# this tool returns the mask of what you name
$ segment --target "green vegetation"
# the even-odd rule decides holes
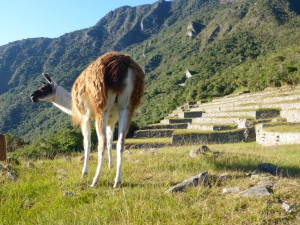
[[[290,205],[298,206],[300,195],[299,168],[300,146],[261,147],[253,143],[243,144],[210,145],[209,148],[214,152],[220,152],[213,155],[209,154],[194,158],[187,156],[190,150],[197,148],[197,146],[160,148],[153,152],[149,151],[130,150],[130,154],[124,154],[123,175],[124,182],[122,189],[112,189],[115,170],[109,171],[105,162],[101,179],[99,185],[95,188],[89,188],[97,162],[96,154],[91,157],[90,173],[86,179],[80,180],[80,174],[82,163],[79,158],[74,156],[71,161],[61,158],[54,160],[33,161],[35,168],[29,168],[26,161],[21,161],[21,165],[13,165],[14,171],[18,176],[15,181],[9,180],[3,171],[0,177],[0,224],[110,224],[295,224],[299,224],[299,208],[297,207],[291,212],[284,212],[279,203],[283,201]],[[277,183],[272,194],[267,197],[246,197],[242,198],[235,194],[221,195],[222,189],[237,186],[244,190],[254,185],[261,179],[252,179],[245,173],[253,172],[258,164],[264,162],[273,163],[286,171],[288,177],[271,177]],[[184,193],[164,194],[170,187],[193,175],[204,171],[208,172],[211,186],[190,187]],[[221,181],[217,178],[224,172],[229,174],[229,179]]]
[[[80,130],[76,129],[67,129],[55,134],[41,140],[30,143],[26,143],[21,139],[8,134],[6,137],[8,152],[10,152],[11,157],[21,159],[53,159],[57,157],[65,156],[69,155],[73,155],[83,151],[83,139]],[[171,138],[126,138],[126,144],[130,145],[139,144],[149,144],[149,146],[157,144],[171,144]],[[97,147],[97,137],[96,132],[92,129],[92,151],[96,151]],[[116,144],[115,140],[112,144]]]
[[[286,118],[281,117],[279,116],[280,117],[271,118],[267,118],[257,119],[253,121],[253,125],[261,123],[276,124],[281,123],[279,124],[286,123]],[[276,121],[277,122],[272,122],[272,121]]]
[[[236,116],[236,118],[237,118],[245,119],[254,120],[254,117],[250,116]],[[231,116],[221,116],[217,117],[219,116],[216,116],[212,117],[205,117],[208,118],[234,118]]]
[[[236,3],[225,5],[211,2],[203,5],[197,12],[179,22],[173,27],[158,34],[149,40],[155,44],[155,48],[150,48],[145,58],[141,58],[143,48],[133,46],[128,50],[146,64],[148,59],[155,55],[163,56],[159,66],[149,71],[147,80],[148,84],[145,98],[138,117],[139,121],[156,122],[185,101],[208,99],[232,93],[236,89],[242,87],[247,90],[254,91],[262,90],[267,87],[289,84],[296,84],[299,80],[299,60],[294,60],[299,58],[300,49],[298,44],[290,44],[294,41],[299,44],[299,33],[296,27],[292,28],[300,18],[291,12],[286,11],[287,1],[268,1],[268,5],[263,1],[241,1]],[[194,38],[189,39],[183,37],[188,21],[203,21],[205,28]],[[272,8],[281,8],[276,14],[285,12],[289,19],[279,25]],[[186,68],[193,72],[193,77],[186,80],[185,73]],[[288,69],[289,65],[295,65],[296,69],[292,72]],[[176,86],[185,80],[184,88]],[[219,32],[212,31],[219,27]],[[286,40],[283,36],[289,36]],[[292,42],[287,41],[291,38]],[[165,99],[168,99],[167,105]],[[215,36],[211,36],[214,32]]]
[[[233,133],[243,130],[241,129],[235,129],[227,130],[215,131],[199,130],[195,130],[184,129],[180,130],[175,130],[173,134],[176,135],[194,134],[209,133]]]
[[[267,111],[279,111],[282,109],[278,108],[257,108],[253,109],[249,109],[235,110],[229,110],[225,112],[254,112],[254,111],[258,112]],[[238,106],[247,106],[252,105],[256,105],[259,103],[250,103],[248,104],[241,104]]]
[[[28,144],[29,143],[27,143],[21,138],[10,134],[6,134],[5,137],[7,149],[8,152],[13,152],[19,148],[21,148]]]
[[[209,126],[223,126],[236,127],[237,125],[233,123],[229,124],[219,124],[215,123],[215,124],[210,123],[206,124],[200,123],[202,124],[197,123],[193,123],[194,125]]]
[[[281,123],[277,124],[270,124],[266,126],[264,126],[264,130],[266,131],[273,132],[278,132],[289,133],[287,132],[296,133],[300,133],[300,124],[294,124],[286,123],[284,124]]]
[[[52,159],[59,155],[69,155],[75,152],[81,152],[83,147],[82,135],[79,130],[65,130],[42,140],[36,141],[24,146],[21,146],[12,153],[12,156],[18,158],[37,159],[41,159],[48,158]],[[93,133],[92,139],[93,147],[95,149],[95,144],[97,139],[95,133]]]
[[[87,65],[101,54],[109,50],[116,50],[126,52],[133,56],[146,71],[146,89],[143,101],[134,118],[136,123],[141,127],[150,123],[156,123],[169,114],[172,110],[186,102],[223,96],[234,92],[263,90],[267,87],[277,87],[285,85],[293,86],[299,83],[300,75],[300,27],[299,1],[291,0],[262,0],[216,1],[176,0],[172,1],[160,1],[153,4],[135,7],[122,7],[107,14],[93,27],[70,33],[54,39],[40,38],[23,40],[0,47],[0,72],[1,76],[0,91],[0,132],[13,134],[22,138],[26,141],[33,141],[67,128],[71,127],[70,119],[49,103],[31,104],[29,96],[38,84],[42,72],[46,71],[52,74],[57,83],[69,89],[77,76]],[[194,30],[191,37],[186,35],[190,24]],[[187,80],[185,75],[187,69],[193,76]],[[185,86],[178,86],[184,82]]]
[[[147,144],[162,143],[166,143],[166,144],[171,142],[171,139],[169,138],[127,138],[125,142],[127,144]],[[114,143],[116,143],[115,141]]]
[[[79,158],[82,151],[82,137],[79,130],[71,128],[71,119],[48,103],[34,104],[30,102],[30,94],[38,85],[41,73],[46,71],[52,74],[57,83],[69,89],[77,76],[87,65],[101,54],[112,49],[130,53],[146,71],[146,89],[143,101],[134,118],[130,132],[149,123],[156,123],[177,107],[187,101],[206,100],[232,93],[263,90],[268,87],[300,84],[300,2],[295,0],[250,0],[233,1],[175,0],[171,1],[159,1],[151,5],[135,7],[122,7],[109,13],[93,27],[70,33],[54,39],[41,38],[19,41],[0,47],[0,132],[5,133],[10,157],[18,159],[20,163],[9,169],[0,169],[0,224],[190,224],[299,224],[300,175],[300,145],[263,147],[253,143],[209,145],[214,154],[208,153],[195,158],[189,157],[189,152],[200,146],[169,147],[155,148],[150,151],[129,149],[123,153],[123,189],[112,189],[115,170],[108,171],[106,158],[99,186],[90,188],[97,161],[97,154],[93,153],[90,160],[90,172],[86,179],[80,179],[82,164]],[[235,194],[221,195],[222,188],[238,186],[244,190],[256,184],[258,180],[251,178],[245,174],[256,171],[258,163],[274,163],[282,169],[284,177],[271,177],[277,184],[270,196],[259,198],[242,198]],[[165,194],[170,187],[193,175],[204,171],[208,171],[210,186],[190,187],[184,193]],[[170,143],[170,138],[146,139],[126,139],[127,144]],[[300,132],[300,125],[288,125],[276,123],[266,129],[283,132],[289,131]],[[297,207],[291,212],[285,212],[279,204],[283,201]],[[204,131],[175,130],[175,134],[200,133]],[[93,130],[92,141],[92,150],[96,149],[96,136]],[[189,24],[193,26],[192,36],[186,35]],[[228,179],[220,180],[219,175],[229,173]],[[188,68],[193,78],[186,79],[185,73]],[[17,175],[12,181],[7,170]],[[229,131],[217,131],[223,133],[240,131],[236,129]],[[29,161],[35,166],[28,166]]]
[[[281,111],[281,108],[260,108],[258,109],[254,110],[258,112],[267,111]]]

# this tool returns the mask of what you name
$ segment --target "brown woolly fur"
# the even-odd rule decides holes
[[[144,91],[144,72],[134,61],[130,56],[116,52],[110,52],[101,56],[88,66],[80,75],[75,82],[72,89],[72,117],[74,125],[79,125],[81,120],[81,115],[85,115],[89,112],[94,117],[103,113],[107,105],[107,96],[108,90],[117,93],[123,92],[124,82],[127,75],[127,71],[129,67],[133,69],[134,73],[134,90],[131,99],[131,115],[139,104]]]
[[[134,75],[135,73],[134,80],[134,87],[133,92],[131,98],[131,109],[133,110],[132,113],[137,108],[140,103],[142,97],[144,93],[144,76],[145,76],[143,71],[133,60],[132,63],[131,62],[130,67],[134,68]]]

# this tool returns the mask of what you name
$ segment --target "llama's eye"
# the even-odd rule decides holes
[[[39,89],[42,91],[51,91],[51,87],[47,86],[43,86]]]

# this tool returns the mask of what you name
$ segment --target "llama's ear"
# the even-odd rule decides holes
[[[44,85],[48,84],[48,83],[41,81],[39,82],[42,83]]]
[[[48,73],[43,73],[43,75],[49,83],[54,83],[50,77]]]

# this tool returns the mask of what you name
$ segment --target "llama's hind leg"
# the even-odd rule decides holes
[[[108,165],[109,169],[111,169],[113,165],[112,154],[112,146],[114,130],[115,125],[108,125],[106,129],[107,141],[108,158]]]
[[[115,125],[118,120],[118,110],[117,105],[115,105],[116,98],[116,94],[114,93],[109,93],[108,104],[107,110],[108,114],[108,119],[106,130],[107,143],[108,157],[108,165],[109,169],[111,169],[113,164],[112,159],[112,151],[111,153],[112,148],[112,144],[113,140],[114,132]]]
[[[91,132],[90,121],[89,117],[84,117],[81,124],[81,128],[83,137],[84,153],[84,163],[82,171],[82,177],[88,173],[88,166],[89,158],[91,143]]]
[[[118,133],[117,150],[117,167],[115,180],[114,184],[114,188],[116,188],[121,187],[122,177],[121,179],[122,171],[122,157],[124,149],[125,139],[129,126],[131,119],[131,114],[127,108],[119,111],[119,116]]]
[[[106,115],[105,115],[99,120],[100,119],[96,119],[95,123],[98,140],[98,162],[95,176],[91,185],[91,187],[94,187],[98,181],[99,181],[102,167],[103,161],[104,153],[106,146],[106,129],[105,129],[107,121],[106,119]]]

